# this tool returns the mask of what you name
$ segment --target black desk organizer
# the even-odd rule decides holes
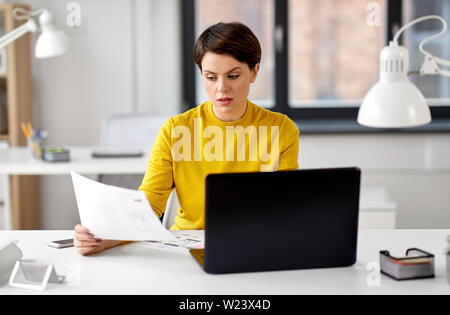
[[[390,255],[389,251],[386,250],[380,251],[380,261],[381,273],[390,277],[396,280],[408,280],[415,279],[434,278],[435,275],[434,270],[434,255],[417,248],[411,248],[406,251],[406,257],[395,257]]]

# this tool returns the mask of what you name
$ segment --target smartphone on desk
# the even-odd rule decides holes
[[[73,239],[68,239],[64,240],[58,240],[49,242],[47,245],[51,247],[60,249],[65,248],[72,247],[74,246]]]

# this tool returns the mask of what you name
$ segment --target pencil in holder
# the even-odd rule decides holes
[[[32,136],[27,139],[27,145],[30,157],[34,159],[42,159],[44,150],[44,145],[45,139],[40,138]]]

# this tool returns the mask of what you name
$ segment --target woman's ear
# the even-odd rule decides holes
[[[251,74],[250,83],[254,83],[255,82],[260,68],[260,64],[258,64],[260,63],[256,64],[253,70],[251,70]]]

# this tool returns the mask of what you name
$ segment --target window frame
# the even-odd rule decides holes
[[[382,129],[363,127],[356,122],[360,104],[354,104],[354,107],[327,107],[315,108],[311,107],[295,108],[289,106],[289,60],[288,56],[289,20],[288,16],[289,8],[289,0],[273,0],[275,12],[274,30],[281,30],[283,35],[280,44],[275,43],[275,55],[274,106],[268,109],[287,115],[298,124],[302,131],[308,133],[327,133],[331,132],[344,133],[352,133],[369,132],[373,133],[388,132],[450,132],[450,104],[443,106],[434,106],[430,107],[433,120],[431,124],[421,127],[402,129]],[[196,107],[196,73],[197,69],[192,57],[192,53],[196,38],[195,29],[196,22],[195,15],[195,0],[183,0],[181,5],[182,19],[182,55],[183,79],[182,86],[183,110],[188,110]],[[403,0],[387,0],[386,21],[387,25],[385,37],[386,45],[392,39],[396,30],[403,25]],[[320,127],[312,128],[307,127],[315,124]]]

